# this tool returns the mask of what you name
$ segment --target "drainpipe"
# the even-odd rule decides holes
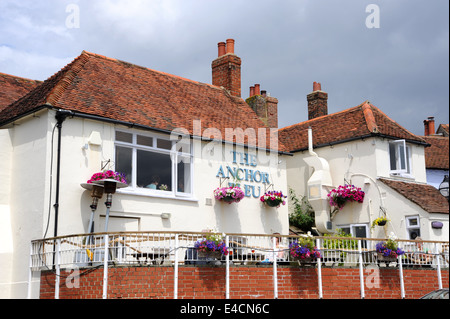
[[[316,226],[320,233],[328,233],[332,232],[328,210],[328,202],[327,198],[328,188],[333,188],[329,165],[327,161],[316,154],[313,150],[312,130],[309,126],[308,131],[308,144],[309,157],[303,158],[308,165],[315,170],[307,182],[308,198],[309,202],[313,208],[315,213],[315,220]]]
[[[57,121],[56,125],[58,129],[58,138],[57,161],[56,185],[55,203],[54,205],[55,214],[54,237],[57,237],[58,233],[58,225],[59,203],[59,198],[60,180],[60,176],[61,154],[61,134],[62,124],[68,116],[69,116],[73,113],[67,110],[57,110],[55,117]]]

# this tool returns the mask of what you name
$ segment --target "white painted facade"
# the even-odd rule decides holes
[[[389,156],[389,140],[375,137],[369,139],[359,140],[313,149],[318,156],[327,162],[332,180],[332,187],[323,187],[320,204],[314,207],[316,214],[316,227],[323,233],[332,233],[337,228],[347,228],[355,236],[376,238],[384,238],[392,232],[399,238],[409,239],[411,228],[408,221],[412,218],[418,218],[420,225],[420,238],[428,240],[449,240],[449,221],[448,214],[430,214],[383,183],[377,178],[388,178],[427,184],[427,177],[425,167],[424,147],[416,144],[409,144],[410,152],[411,173],[403,177],[391,175]],[[288,187],[292,187],[297,195],[308,196],[308,180],[315,169],[307,165],[305,159],[311,156],[307,150],[302,152],[296,152],[287,162]],[[327,194],[332,188],[344,185],[345,181],[360,188],[366,193],[364,203],[347,203],[343,209],[336,214],[332,221],[332,229],[326,229],[326,222],[330,220],[330,207],[326,199]],[[384,227],[371,228],[373,220],[381,216],[380,206],[384,207],[390,222]],[[444,225],[442,229],[433,229],[430,224],[434,221],[441,221]],[[316,207],[325,209],[322,213]],[[315,200],[309,200],[312,204]]]
[[[252,152],[239,147],[195,140],[192,149],[192,195],[176,199],[171,192],[157,191],[150,195],[146,189],[119,189],[113,198],[107,231],[201,231],[214,228],[220,232],[257,234],[274,233],[289,234],[287,205],[276,208],[269,208],[261,203],[258,196],[253,196],[251,187],[255,188],[255,195],[262,195],[269,186],[258,177],[256,182],[245,178],[245,169],[264,173],[275,189],[287,194],[285,160],[288,156],[278,157],[278,152],[270,155],[264,151],[253,152],[258,161],[252,165],[239,157],[233,162],[233,151],[238,154]],[[0,252],[0,282],[2,286],[0,298],[23,298],[27,297],[30,242],[35,239],[54,237],[55,199],[57,171],[57,148],[58,130],[55,126],[55,111],[45,110],[17,121],[7,129],[0,130],[0,140],[1,154],[0,169],[2,181],[0,188],[1,247]],[[91,212],[90,205],[92,201],[89,191],[81,187],[94,173],[101,171],[102,164],[109,160],[111,164],[108,168],[115,170],[115,133],[117,129],[152,136],[161,136],[160,133],[126,128],[109,123],[74,117],[69,117],[62,124],[58,225],[57,236],[87,233]],[[221,165],[226,172],[226,166],[240,170],[241,187],[247,190],[247,196],[238,203],[229,204],[216,201],[213,195],[214,189],[220,186],[221,179],[217,176]],[[104,207],[105,195],[99,201],[94,220],[95,232],[104,232],[106,207]],[[33,291],[32,296],[39,297],[39,291]],[[92,131],[97,139],[92,142]],[[227,181],[223,181],[223,186],[227,186]],[[170,218],[162,218],[162,213]]]

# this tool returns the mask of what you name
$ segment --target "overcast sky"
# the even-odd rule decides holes
[[[242,98],[248,97],[249,87],[257,83],[279,101],[279,126],[283,127],[307,120],[307,106],[306,95],[312,91],[313,81],[320,82],[323,90],[329,93],[328,112],[333,113],[358,105],[367,99],[401,125],[416,134],[424,135],[423,121],[429,116],[435,116],[436,125],[449,122],[449,0],[298,0],[294,1],[242,0],[217,1],[213,0],[47,0],[0,0],[0,72],[43,81],[55,73],[85,50],[206,83],[211,83],[211,61],[217,57],[217,43],[232,37],[236,41],[235,52],[242,60]]]

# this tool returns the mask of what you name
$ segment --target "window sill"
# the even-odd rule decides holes
[[[123,189],[117,190],[118,195],[119,194],[149,197],[166,199],[175,200],[180,200],[194,202],[198,202],[198,199],[195,198],[191,196],[176,196],[171,192],[168,194],[164,194],[164,191],[149,192],[148,190],[142,190],[129,188],[125,188]]]
[[[415,177],[414,176],[409,174],[395,173],[391,173],[389,174],[391,178],[406,179],[411,180],[415,180]]]

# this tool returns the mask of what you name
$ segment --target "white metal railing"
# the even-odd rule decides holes
[[[211,233],[175,232],[120,232],[116,233],[98,233],[58,237],[32,241],[30,253],[30,279],[32,271],[53,270],[56,275],[56,287],[59,287],[60,269],[89,268],[104,267],[103,297],[107,299],[108,267],[132,265],[159,266],[175,266],[174,298],[177,298],[178,265],[226,265],[226,296],[229,297],[229,265],[272,265],[274,275],[274,297],[277,298],[277,267],[283,265],[313,267],[318,267],[319,296],[321,293],[321,268],[341,266],[348,267],[359,267],[361,280],[361,294],[364,299],[363,268],[372,265],[383,267],[398,267],[401,280],[403,284],[403,267],[425,267],[434,268],[438,271],[439,286],[442,287],[441,268],[449,268],[449,242],[417,240],[397,240],[399,246],[405,253],[394,261],[385,261],[376,253],[376,244],[384,239],[337,237],[311,237],[320,254],[320,258],[311,260],[306,263],[300,262],[291,256],[289,246],[303,237],[298,236],[240,234],[214,234],[224,240],[228,248],[229,255],[204,256],[195,249],[195,243],[213,234]],[[55,298],[59,298],[59,290],[55,288]]]
[[[55,269],[57,256],[59,268],[84,267],[95,267],[103,265],[106,245],[109,264],[126,265],[173,265],[177,254],[176,260],[180,264],[193,264],[197,265],[224,262],[227,257],[211,258],[200,256],[194,247],[195,242],[204,238],[211,233],[169,232],[122,232],[118,233],[108,233],[108,241],[105,246],[105,233],[99,233],[59,237],[32,241],[30,266],[33,271],[47,269]],[[240,234],[222,234],[224,240],[228,239],[229,261],[233,264],[239,265],[256,264],[260,265],[271,264],[275,257],[279,265],[296,264],[296,260],[291,257],[289,251],[290,244],[302,237],[295,236]],[[360,255],[364,265],[379,264],[380,261],[376,253],[376,244],[384,239],[355,238],[343,237],[314,237],[313,239],[321,255],[322,266],[358,266]],[[448,267],[449,261],[449,243],[433,241],[398,240],[399,247],[406,251],[402,258],[402,266],[425,266],[436,267],[439,261],[440,267]],[[178,244],[174,243],[177,234]],[[315,265],[318,260],[310,261]]]

